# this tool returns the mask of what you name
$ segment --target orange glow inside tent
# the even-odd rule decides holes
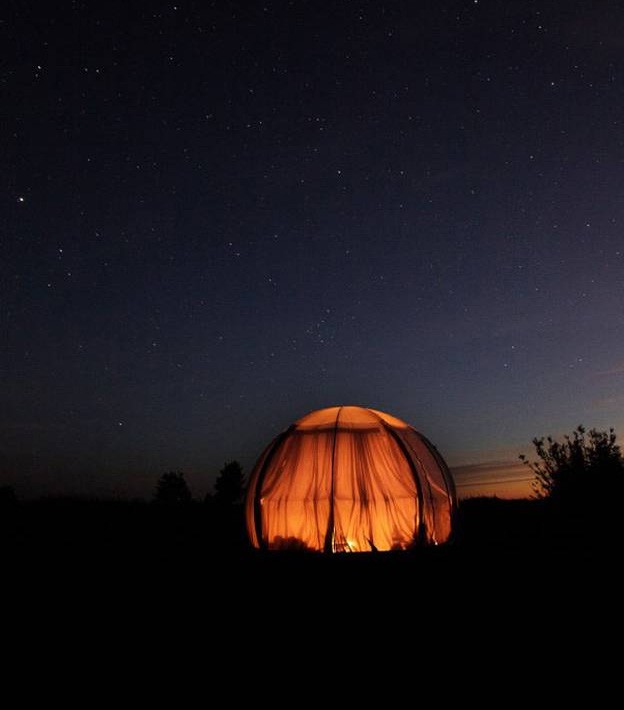
[[[274,439],[264,451],[251,474],[246,501],[246,517],[248,532],[253,546],[263,549],[295,549],[331,552],[361,552],[406,549],[415,545],[444,543],[450,537],[456,500],[453,479],[442,457],[428,440],[405,422],[379,411],[355,406],[343,406],[318,410],[303,417]]]

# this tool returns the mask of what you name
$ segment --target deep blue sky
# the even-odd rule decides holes
[[[624,238],[624,9],[618,2],[184,2],[103,2],[8,3],[2,11],[1,128],[1,312],[0,477],[23,495],[58,493],[148,495],[160,472],[183,469],[196,493],[206,492],[223,461],[238,457],[248,469],[266,442],[294,419],[317,407],[352,403],[376,407],[404,418],[434,441],[451,465],[513,460],[535,435],[570,431],[578,422],[601,427],[624,425]]]

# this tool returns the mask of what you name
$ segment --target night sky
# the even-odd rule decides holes
[[[1,11],[1,310],[0,479],[23,497],[53,494],[149,496],[160,473],[182,469],[195,494],[207,492],[224,460],[239,459],[248,471],[264,445],[283,428],[312,409],[338,404],[360,404],[391,412],[427,434],[458,473],[458,483],[527,475],[509,466],[534,436],[567,432],[579,423],[624,431],[624,9],[619,2],[443,0],[411,2],[64,2],[8,2]]]

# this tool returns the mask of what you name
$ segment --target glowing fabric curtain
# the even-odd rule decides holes
[[[342,552],[401,549],[420,543],[442,543],[450,536],[452,512],[455,500],[452,479],[441,457],[428,441],[405,423],[384,413],[357,407],[334,407],[311,413],[301,419],[276,439],[264,452],[251,475],[247,499],[247,524],[252,543],[257,547]]]

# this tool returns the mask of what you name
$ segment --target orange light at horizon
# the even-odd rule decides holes
[[[535,478],[523,463],[510,461],[512,462],[487,462],[456,467],[452,469],[455,480],[459,499],[484,496],[511,499],[528,498],[533,495],[532,484]]]

